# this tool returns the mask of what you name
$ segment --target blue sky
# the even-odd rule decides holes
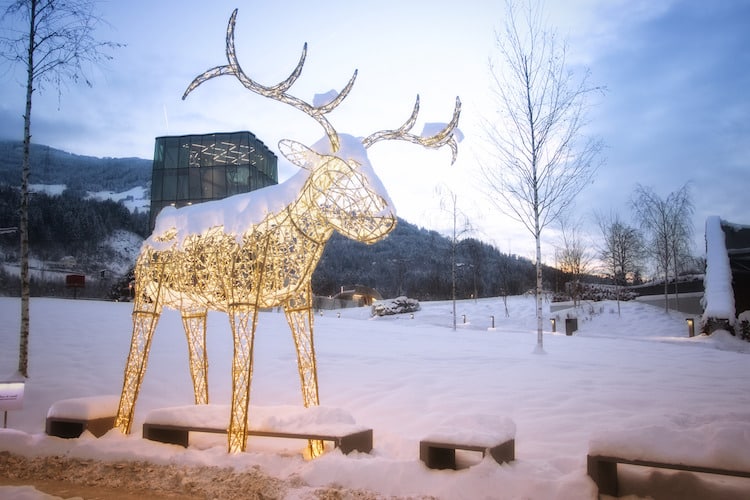
[[[421,95],[420,123],[449,120],[456,95],[464,102],[460,126],[465,136],[456,164],[450,166],[450,150],[429,151],[407,143],[379,143],[370,149],[370,158],[395,203],[400,217],[431,229],[446,230],[451,219],[435,190],[450,188],[479,237],[505,250],[531,258],[534,242],[527,232],[492,209],[472,179],[476,179],[482,146],[481,117],[491,111],[488,59],[495,54],[494,31],[503,25],[503,6],[501,1],[402,1],[356,2],[334,1],[164,1],[100,2],[100,15],[110,23],[99,38],[128,44],[115,53],[115,60],[94,74],[94,88],[67,86],[59,100],[54,88],[34,96],[32,140],[78,154],[151,158],[156,136],[249,129],[274,150],[280,138],[290,138],[310,145],[323,135],[319,125],[295,109],[250,93],[230,76],[205,82],[185,102],[180,99],[187,84],[200,72],[224,62],[225,27],[231,11],[237,6],[237,52],[244,71],[266,86],[284,79],[295,65],[304,42],[308,42],[307,64],[292,93],[308,101],[319,92],[342,88],[356,68],[360,72],[349,98],[328,117],[338,131],[362,136],[401,124],[409,116],[416,94]],[[653,2],[646,0],[547,0],[548,21],[568,38],[573,71],[590,68],[592,83],[606,86],[609,91],[595,102],[588,131],[604,140],[604,165],[577,201],[574,213],[589,224],[593,211],[616,212],[629,219],[628,200],[637,182],[651,187],[662,196],[691,181],[695,208],[695,254],[701,254],[704,218],[715,214],[733,222],[750,223],[746,200],[750,184],[750,50],[750,2],[739,0],[680,0]],[[21,68],[0,73],[0,137],[21,139],[24,96]],[[550,262],[557,233],[551,229],[545,237],[544,258]],[[283,181],[295,168],[282,161],[279,175]]]

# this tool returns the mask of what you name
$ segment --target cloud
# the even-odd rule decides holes
[[[605,83],[609,90],[601,106],[596,109],[592,125],[609,144],[607,167],[600,173],[601,177],[582,198],[595,203],[603,198],[616,203],[615,210],[626,212],[623,202],[636,182],[654,187],[656,191],[665,195],[691,180],[697,183],[693,192],[696,205],[696,232],[702,239],[702,228],[706,215],[718,210],[721,216],[740,222],[750,222],[739,198],[727,201],[727,194],[738,195],[734,188],[746,174],[749,162],[747,142],[750,135],[750,105],[746,96],[750,83],[750,55],[746,49],[750,44],[750,31],[745,27],[750,15],[750,5],[745,2],[706,3],[699,0],[683,0],[641,23],[623,25],[608,50],[600,52],[591,68],[597,80]]]

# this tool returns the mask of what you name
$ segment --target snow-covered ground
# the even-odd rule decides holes
[[[122,202],[132,213],[136,210],[142,212],[150,210],[150,188],[141,186],[138,186],[123,192],[104,191],[92,192],[87,192],[87,197],[101,201],[110,200],[117,202]],[[60,196],[67,188],[67,184],[30,184],[29,189],[31,192],[44,193],[50,196]]]
[[[98,440],[90,435],[68,441],[44,435],[44,422],[48,410],[57,400],[119,394],[131,335],[131,304],[34,298],[31,303],[30,378],[26,380],[23,409],[8,412],[8,429],[0,431],[0,450],[26,456],[59,455],[107,460],[143,460],[161,464],[230,466],[242,471],[256,466],[274,477],[302,479],[286,498],[303,498],[302,489],[332,484],[373,491],[383,496],[433,495],[442,499],[596,499],[596,488],[586,474],[586,455],[591,445],[600,451],[616,446],[629,455],[647,451],[667,459],[693,458],[750,468],[750,392],[747,385],[750,345],[723,332],[689,339],[685,316],[635,302],[623,303],[621,317],[614,302],[593,303],[579,319],[579,331],[572,336],[546,331],[544,339],[545,354],[533,354],[536,339],[533,297],[511,297],[507,318],[500,298],[457,303],[458,330],[452,331],[451,302],[424,303],[412,320],[409,316],[370,318],[368,308],[327,311],[316,317],[315,330],[321,404],[349,413],[358,424],[374,429],[374,449],[370,454],[330,452],[306,462],[299,453],[304,443],[252,439],[245,454],[228,455],[225,436],[204,436],[186,449],[141,439],[139,426],[148,410],[193,403],[185,338],[178,313],[165,311],[155,333],[148,367],[137,405],[133,435],[124,436],[114,429]],[[516,427],[516,461],[502,466],[470,454],[463,459],[479,463],[457,471],[428,470],[419,460],[418,441],[448,419],[464,423],[469,434],[485,414],[512,418]],[[294,348],[283,313],[262,312],[258,320],[251,407],[301,405]],[[663,493],[688,488],[700,498],[741,498],[750,487],[750,480],[697,479],[678,473],[657,472],[649,475],[636,470],[631,475]],[[213,312],[208,318],[211,403],[229,404],[231,339],[226,316]],[[20,300],[0,297],[0,380],[14,372],[17,361]],[[0,497],[18,492],[21,488],[0,487]],[[496,329],[489,329],[493,314]]]
[[[117,202],[121,202],[132,212],[138,210],[141,212],[146,212],[150,210],[150,191],[148,188],[139,186],[123,192],[116,193],[111,191],[89,192],[87,196],[101,201],[110,200]]]

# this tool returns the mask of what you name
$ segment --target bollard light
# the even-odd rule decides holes
[[[411,313],[410,315],[410,319],[414,319],[414,313]]]
[[[463,324],[466,324],[466,315],[464,315],[466,314],[462,315],[462,318]]]
[[[694,319],[692,318],[687,318],[686,320],[688,327],[688,334],[690,338],[694,337]]]
[[[340,312],[337,312],[337,318],[340,318],[341,316]]]
[[[550,320],[551,324],[552,332],[556,332],[556,322],[555,318],[551,318]]]
[[[495,329],[495,319],[494,315],[492,315],[490,316],[491,320],[491,328]]]

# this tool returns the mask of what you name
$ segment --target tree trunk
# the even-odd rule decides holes
[[[540,232],[538,228],[535,239],[536,243],[536,305],[537,327],[537,344],[535,352],[539,353],[543,353],[543,327],[542,294],[543,293],[542,280],[541,249]]]
[[[679,301],[678,278],[678,265],[677,244],[676,240],[673,247],[673,258],[674,280],[675,306],[674,309],[679,312]]]
[[[31,136],[30,131],[34,68],[33,60],[35,41],[36,11],[37,4],[36,0],[32,0],[30,6],[29,39],[27,66],[27,78],[26,101],[24,119],[23,159],[22,172],[20,218],[19,231],[20,235],[21,271],[21,314],[19,346],[19,358],[18,371],[23,377],[28,377],[28,351],[30,324],[29,306],[30,298],[29,249],[28,223],[29,213],[29,196],[28,189],[30,169],[30,144]]]

